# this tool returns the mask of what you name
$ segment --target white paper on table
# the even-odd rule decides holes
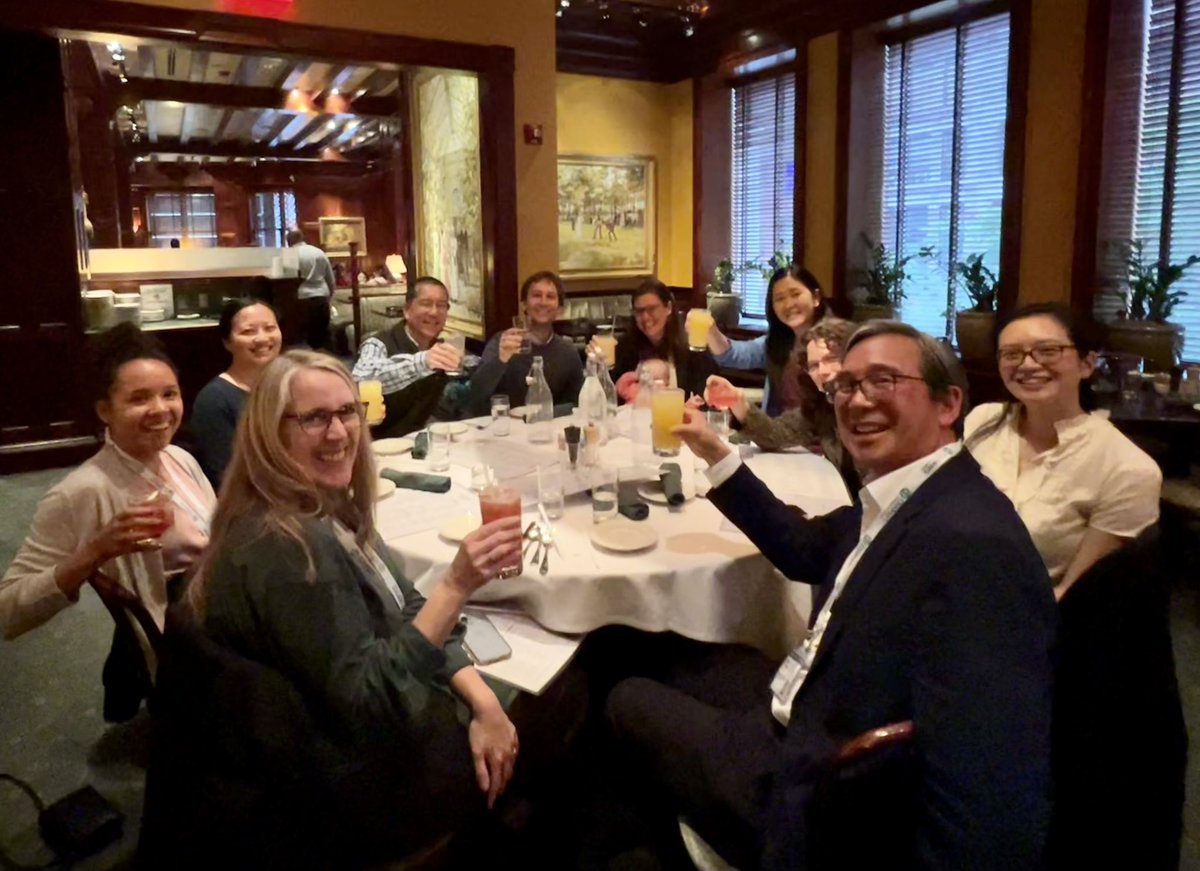
[[[476,465],[485,464],[491,467],[498,478],[506,478],[523,476],[534,472],[539,462],[543,464],[554,462],[556,458],[549,450],[545,450],[545,457],[540,457],[529,445],[522,442],[512,442],[499,438],[478,440],[454,446],[452,453],[452,461],[468,468]]]
[[[538,695],[562,672],[574,656],[582,640],[580,636],[568,636],[550,632],[526,615],[506,610],[494,610],[472,606],[467,612],[476,611],[487,616],[512,650],[511,657],[496,663],[478,667],[479,671],[518,688]]]
[[[446,521],[462,515],[479,513],[478,496],[468,488],[455,483],[448,492],[443,494],[400,488],[389,498],[376,506],[376,529],[386,541],[438,528]]]

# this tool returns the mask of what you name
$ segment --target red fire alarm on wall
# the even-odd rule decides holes
[[[526,123],[524,126],[524,139],[526,144],[533,145],[539,145],[543,144],[543,126],[539,124],[535,125]]]

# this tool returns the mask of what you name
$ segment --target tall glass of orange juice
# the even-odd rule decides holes
[[[479,493],[481,515],[483,524],[511,516],[521,517],[522,511],[520,491],[516,487],[508,486],[502,483],[496,483],[484,487]],[[498,578],[514,577],[523,571],[523,562],[519,553],[516,564],[501,568]]]
[[[681,439],[670,431],[683,423],[684,403],[684,391],[679,388],[663,388],[655,389],[651,398],[651,413],[652,445],[655,454],[661,456],[678,456]]]
[[[596,346],[603,352],[606,365],[610,368],[615,367],[617,342],[612,324],[597,325],[593,340]]]
[[[385,416],[382,389],[382,383],[377,380],[367,380],[359,382],[359,391],[360,399],[366,406],[366,417],[368,425],[374,425],[382,422]]]
[[[689,347],[693,350],[701,351],[706,349],[708,345],[708,334],[714,322],[713,316],[707,309],[693,308],[687,312],[685,323]]]

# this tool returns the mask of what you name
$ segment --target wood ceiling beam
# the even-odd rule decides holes
[[[285,109],[287,93],[270,88],[139,78],[131,78],[123,84],[114,76],[105,76],[105,84],[115,103],[133,105],[141,101],[170,101],[230,108],[265,109]],[[349,112],[355,115],[371,117],[388,117],[397,114],[398,106],[395,99],[388,97],[372,97],[366,96],[350,102]]]
[[[237,143],[227,142],[215,143],[193,142],[184,143],[177,140],[160,139],[157,143],[141,142],[126,144],[126,152],[131,156],[147,156],[155,154],[174,154],[195,156],[294,159],[320,158],[321,148],[313,147],[300,149],[288,148],[277,148],[249,143]],[[347,160],[360,159],[365,163],[367,158],[357,158],[347,155]]]

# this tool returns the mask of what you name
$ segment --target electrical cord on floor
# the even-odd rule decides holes
[[[6,868],[16,869],[16,871],[40,871],[44,869],[70,867],[57,858],[46,863],[33,865],[19,863],[8,855],[7,850],[0,845],[0,860]],[[6,781],[12,783],[29,797],[33,804],[39,817],[45,810],[45,803],[29,783],[12,775],[0,772],[0,781]]]

